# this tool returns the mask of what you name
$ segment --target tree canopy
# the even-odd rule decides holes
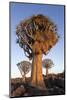
[[[46,55],[49,50],[57,43],[59,37],[57,33],[57,27],[53,22],[52,20],[47,17],[43,15],[39,14],[40,15],[36,15],[31,17],[30,18],[20,22],[21,23],[17,26],[16,33],[18,37],[17,42],[18,44],[19,42],[19,46],[24,49],[24,52],[26,56],[30,59],[32,59],[33,55],[36,54],[40,53],[41,52]]]
[[[22,73],[27,74],[31,69],[31,63],[27,61],[22,61],[16,65],[18,66],[18,67],[21,73],[22,75]]]
[[[43,66],[44,68],[48,68],[48,69],[52,67],[54,64],[52,60],[50,59],[46,59],[42,61]]]

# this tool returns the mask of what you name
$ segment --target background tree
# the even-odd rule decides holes
[[[17,65],[19,69],[22,76],[24,82],[25,82],[25,78],[27,73],[31,70],[31,63],[27,61],[23,61],[17,64]]]
[[[44,59],[42,63],[44,68],[46,68],[46,75],[48,78],[48,68],[49,70],[52,66],[53,67],[54,64],[52,60],[50,59]]]
[[[30,18],[21,22],[19,22],[21,23],[17,26],[16,33],[18,37],[17,43],[19,43],[20,47],[24,49],[24,52],[27,57],[31,60],[32,58],[32,64],[31,79],[31,84],[35,86],[42,87],[46,88],[43,80],[42,71],[42,55],[44,54],[46,55],[50,50],[57,42],[59,37],[57,33],[57,29],[55,24],[47,17],[43,15],[39,15],[41,14],[34,16],[33,16]]]

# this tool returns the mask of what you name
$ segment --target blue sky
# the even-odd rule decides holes
[[[24,54],[24,53],[23,49],[20,48],[18,44],[16,44],[16,38],[17,40],[16,32],[16,28],[17,26],[20,22],[21,21],[28,18],[33,15],[42,14],[49,17],[57,26],[58,28],[58,33],[60,37],[59,41],[51,50],[48,55],[44,56],[46,55],[43,55],[43,59],[49,58],[53,60],[54,64],[54,67],[49,70],[49,72],[56,73],[63,72],[64,70],[64,7],[62,4],[61,6],[57,5],[58,6],[54,5],[50,5],[30,4],[16,3],[12,3],[10,4],[11,10],[11,16],[10,14],[11,18],[11,77],[17,77],[21,76],[19,71],[16,65],[19,62],[24,60],[28,60],[29,62],[29,60]],[[43,71],[44,75],[45,73],[45,68]]]

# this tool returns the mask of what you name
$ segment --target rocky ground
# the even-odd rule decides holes
[[[47,77],[43,75],[46,86],[47,89],[45,90],[46,89],[41,90],[43,89],[39,89],[36,87],[34,87],[29,84],[28,83],[30,79],[31,78],[26,78],[26,83],[23,83],[21,78],[11,79],[11,92],[10,97],[24,97],[37,96],[41,96],[56,95],[64,95],[65,93],[65,82],[64,73],[60,73],[60,74],[55,75],[57,74],[52,74],[48,75],[48,79]]]

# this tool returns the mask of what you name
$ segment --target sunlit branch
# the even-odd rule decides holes
[[[28,45],[31,50],[32,50],[32,46],[27,42],[21,34],[22,33],[19,33],[22,39],[26,45]],[[21,40],[21,42],[22,42],[22,41]]]

